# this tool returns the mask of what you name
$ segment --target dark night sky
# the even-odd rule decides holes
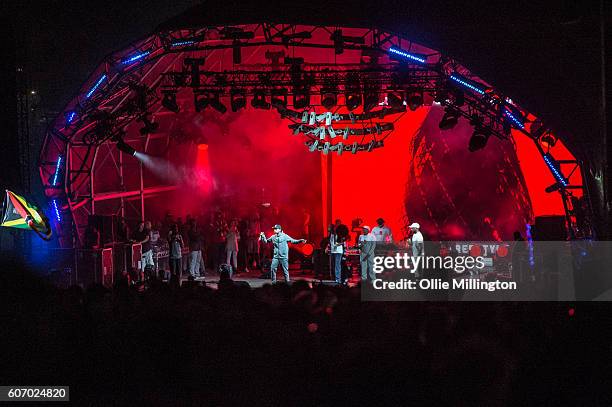
[[[210,2],[187,13],[192,21],[212,23],[223,22],[295,21],[374,25],[403,32],[411,39],[451,56],[534,113],[546,119],[556,130],[574,135],[575,145],[588,150],[597,150],[601,125],[600,106],[601,100],[598,1],[586,2],[567,0],[532,2],[496,2],[479,0],[455,2],[436,0],[425,1],[391,0],[338,2],[318,1],[285,3],[226,0]],[[165,1],[156,0],[136,2],[67,2],[63,1],[37,2],[22,2],[14,13],[19,55],[31,75],[32,84],[40,93],[43,106],[49,110],[60,110],[73,96],[83,82],[105,55],[151,33],[156,27],[201,2],[194,0]]]

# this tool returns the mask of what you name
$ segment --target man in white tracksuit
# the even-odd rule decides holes
[[[363,233],[359,237],[358,246],[360,250],[361,280],[365,282],[368,278],[371,282],[376,279],[373,269],[376,243],[377,240],[375,235],[370,232],[370,226],[363,226]]]
[[[413,257],[425,257],[424,250],[424,241],[423,236],[420,231],[420,225],[417,223],[412,223],[409,227],[413,233],[411,238],[412,254]],[[416,269],[415,274],[416,277],[422,277],[422,270]]]

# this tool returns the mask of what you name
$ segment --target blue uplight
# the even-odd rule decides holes
[[[70,112],[67,116],[66,120],[66,124],[68,125],[72,123],[72,122],[76,116],[76,112]]]
[[[480,88],[473,84],[467,79],[458,74],[454,73],[450,75],[450,79],[467,88],[470,89],[479,94],[484,95],[484,90],[480,89]]]
[[[99,87],[107,78],[107,74],[103,74],[91,89],[87,92],[86,97],[89,98]]]
[[[134,55],[123,60],[122,59],[122,64],[127,65],[132,63],[143,58],[144,58],[150,54],[150,51],[146,51],[139,54]]]
[[[392,47],[388,49],[388,51],[393,54],[400,56],[411,61],[417,62],[423,64],[427,63],[426,62],[426,57],[422,55],[410,53],[404,50],[398,48]]]
[[[525,127],[523,122],[513,115],[511,111],[506,108],[504,109],[504,113],[509,120],[517,127],[521,129],[524,129]]]
[[[52,204],[57,222],[61,222],[61,218],[59,210],[57,203],[57,200],[53,199],[52,202]]]
[[[546,163],[552,172],[554,176],[558,183],[564,187],[568,186],[568,182],[567,180],[562,174],[555,159],[548,153],[547,153],[543,155],[543,157]]]
[[[190,45],[194,44],[196,42],[193,40],[183,40],[185,41],[181,41],[173,42],[171,43],[171,47],[177,47],[181,46]]]
[[[58,179],[60,171],[62,160],[62,156],[59,156],[57,161],[56,164],[54,175],[52,183],[52,186],[56,186],[57,184]]]
[[[526,224],[526,236],[528,244],[529,262],[529,263],[532,268],[535,264],[533,249],[533,237],[531,231],[531,226],[530,224]]]

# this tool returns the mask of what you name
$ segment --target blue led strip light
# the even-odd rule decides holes
[[[123,60],[122,63],[122,64],[127,65],[132,63],[149,55],[150,53],[150,51],[146,51],[139,54],[134,55]]]
[[[504,109],[504,111],[505,115],[509,118],[511,122],[515,124],[515,126],[521,129],[524,129],[525,127],[523,123],[511,113],[508,109]]]
[[[103,74],[95,84],[89,91],[86,95],[86,98],[89,98],[99,87],[107,78],[107,74]]]
[[[424,64],[426,63],[426,57],[416,54],[412,54],[400,49],[394,47],[390,47],[388,51],[393,54],[398,55],[407,59]]]
[[[58,222],[61,222],[61,218],[59,210],[57,204],[57,202],[54,198],[52,201],[52,205],[54,210],[55,216]]]
[[[485,91],[472,84],[468,82],[463,78],[459,76],[456,74],[451,74],[449,78],[465,87],[470,89],[482,95],[484,95]]]
[[[70,112],[67,117],[66,124],[71,124],[74,119],[76,116],[76,112]]]
[[[191,40],[187,40],[183,41],[180,41],[171,43],[171,46],[174,47],[187,45],[191,45],[195,43],[195,41]]]
[[[62,156],[59,156],[57,161],[53,179],[52,186],[56,186],[57,184],[58,178],[59,176],[62,159]]]
[[[533,249],[533,239],[531,231],[531,226],[530,224],[526,224],[526,236],[528,244],[529,254],[529,264],[532,268],[535,264],[535,261]]]
[[[559,183],[560,184],[564,187],[568,185],[567,181],[560,171],[556,164],[556,161],[548,153],[543,155],[545,161],[553,173],[554,176]]]

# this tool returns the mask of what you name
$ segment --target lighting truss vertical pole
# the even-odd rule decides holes
[[[90,171],[90,188],[91,210],[91,215],[95,215],[95,197],[94,176],[95,172],[94,170],[95,166],[98,147],[95,147],[94,157],[92,163]]]
[[[606,90],[606,55],[605,26],[606,22],[605,5],[605,0],[600,0],[599,6],[600,16],[600,47],[601,69],[601,97],[600,110],[602,139],[604,155],[603,156],[603,170],[604,182],[603,180],[604,189],[603,193],[604,203],[603,207],[604,213],[604,222],[605,236],[609,238],[612,237],[612,231],[609,230],[612,225],[612,201],[610,191],[612,187],[612,150],[607,138],[607,128],[606,99],[607,95]]]
[[[574,240],[575,238],[575,233],[568,204],[569,197],[567,191],[563,189],[560,189],[559,193],[560,192],[563,205],[567,224],[568,226],[568,231],[570,240]]]
[[[332,206],[331,195],[332,186],[331,169],[331,154],[326,155],[320,154],[321,170],[321,175],[322,213],[322,231],[324,236],[326,236],[328,226],[331,222],[331,210]]]
[[[144,183],[143,164],[141,160],[139,163],[140,185],[140,192],[139,190],[140,198],[141,220],[143,223],[145,220],[145,216],[144,212],[145,208],[144,199]]]
[[[121,192],[125,192],[124,175],[123,160],[124,160],[123,156],[123,152],[119,149],[119,168],[120,184],[120,188]],[[121,217],[125,219],[125,203],[124,198],[125,197],[121,196],[120,201],[120,209]]]

